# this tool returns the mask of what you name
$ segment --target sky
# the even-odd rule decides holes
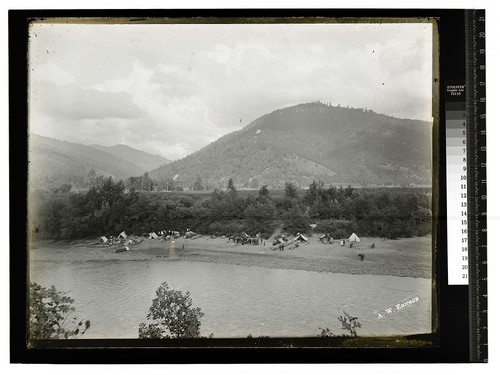
[[[57,24],[33,23],[30,28],[29,69],[29,126],[31,132],[65,141],[109,146],[123,144],[175,160],[194,152],[225,134],[240,129],[259,117],[276,109],[317,100],[337,105],[371,109],[377,112],[399,117],[431,121],[432,87],[432,25],[428,23],[400,24],[245,24]]]

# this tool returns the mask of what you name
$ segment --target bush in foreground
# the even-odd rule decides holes
[[[90,320],[82,320],[78,321],[76,317],[71,317],[72,313],[77,309],[73,306],[74,300],[68,296],[63,292],[57,291],[54,286],[47,289],[33,282],[30,285],[30,290],[29,313],[30,311],[29,323],[30,339],[61,339],[76,338],[84,334],[90,326]]]
[[[358,322],[358,318],[350,315],[347,312],[343,311],[343,315],[339,316],[338,319],[342,325],[342,329],[349,331],[351,337],[357,337],[357,328],[361,328],[361,324]],[[333,333],[329,328],[320,328],[321,332],[319,336],[322,337],[337,337]]]
[[[140,323],[139,328],[139,339],[158,339],[181,338],[200,338],[200,331],[201,319],[204,315],[199,307],[192,307],[192,300],[189,292],[185,293],[171,289],[164,281],[156,291],[156,298],[154,299],[147,315],[147,322]]]

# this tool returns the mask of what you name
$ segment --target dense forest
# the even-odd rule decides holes
[[[326,186],[321,182],[314,181],[307,189],[302,190],[292,183],[286,183],[284,191],[272,192],[265,186],[251,194],[237,190],[231,178],[227,185],[227,189],[195,194],[180,192],[159,192],[151,191],[147,175],[133,185],[129,179],[125,182],[99,176],[92,181],[93,186],[84,192],[72,192],[70,184],[54,190],[41,189],[30,191],[30,229],[41,239],[77,239],[107,235],[116,235],[122,231],[137,235],[153,231],[172,230],[183,232],[188,228],[200,234],[230,236],[244,231],[252,236],[259,232],[268,239],[278,227],[286,233],[328,233],[335,238],[347,238],[353,231],[359,235],[392,238],[420,236],[431,233],[431,189],[388,188],[358,189]]]

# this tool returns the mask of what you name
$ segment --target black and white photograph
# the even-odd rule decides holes
[[[214,18],[170,19],[47,18],[33,20],[29,27],[28,84],[28,340],[103,339],[247,339],[250,344],[269,338],[345,338],[402,337],[397,346],[422,345],[406,336],[434,333],[433,312],[433,128],[436,123],[433,84],[435,69],[435,23],[430,19],[381,20],[373,19],[252,19],[247,21]]]

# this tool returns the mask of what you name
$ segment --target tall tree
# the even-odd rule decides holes
[[[196,179],[195,183],[194,181],[193,189],[196,191],[202,191],[203,189],[203,185],[202,180],[200,176],[199,175]]]
[[[322,192],[323,188],[323,182],[321,181],[317,182],[314,180],[309,186],[309,188],[304,198],[304,202],[310,206],[314,204],[314,203],[320,196]]]
[[[153,189],[153,184],[154,186],[153,180],[149,177],[149,173],[147,172],[145,172],[142,176],[142,187],[141,185],[142,190],[147,191],[152,191]]]
[[[288,181],[285,185],[285,197],[289,198],[290,199],[294,199],[298,198],[298,188],[292,183],[288,183]]]
[[[237,193],[236,192],[236,189],[234,185],[233,179],[231,178],[230,178],[227,185],[227,191],[233,194]]]
[[[265,185],[261,187],[259,191],[259,198],[263,199],[264,198],[268,198],[269,196],[269,191],[267,187],[267,185]]]

